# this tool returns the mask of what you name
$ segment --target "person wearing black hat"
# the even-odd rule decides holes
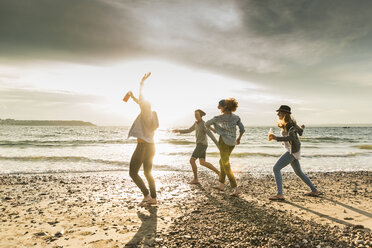
[[[188,129],[181,130],[177,129],[173,130],[174,133],[183,133],[181,134],[189,133],[195,130],[196,140],[196,147],[190,159],[190,163],[194,174],[194,179],[189,182],[189,184],[197,184],[199,183],[197,171],[196,160],[199,159],[200,165],[204,166],[219,175],[220,173],[217,168],[216,168],[211,164],[205,160],[206,158],[206,152],[208,145],[207,134],[211,138],[218,147],[218,143],[216,139],[209,129],[205,125],[205,121],[201,118],[207,114],[203,111],[198,108],[195,112],[195,118],[196,120],[194,124]]]
[[[274,166],[273,169],[277,186],[277,194],[269,198],[271,200],[284,200],[283,191],[281,170],[290,163],[297,176],[299,176],[310,188],[312,191],[304,195],[311,196],[318,196],[319,192],[308,177],[302,172],[299,161],[301,157],[301,144],[299,140],[298,135],[302,136],[303,130],[305,127],[303,124],[300,128],[296,123],[296,122],[291,115],[291,108],[286,105],[281,105],[277,111],[279,120],[278,126],[281,130],[282,137],[278,137],[273,134],[269,134],[269,139],[276,140],[282,142],[284,146],[287,150],[279,159]]]

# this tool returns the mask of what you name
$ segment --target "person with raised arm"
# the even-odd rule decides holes
[[[282,179],[281,170],[289,164],[291,164],[292,167],[297,176],[310,187],[311,191],[305,194],[307,196],[318,196],[319,192],[318,191],[311,181],[308,176],[305,175],[301,169],[299,161],[301,157],[301,143],[298,137],[298,135],[302,136],[305,127],[303,124],[300,128],[294,119],[291,115],[291,108],[286,105],[281,105],[277,111],[277,114],[279,119],[278,126],[281,130],[282,137],[278,137],[273,134],[269,134],[269,140],[276,140],[283,143],[284,146],[287,151],[281,156],[274,166],[273,169],[277,186],[277,194],[268,198],[272,200],[282,201],[285,200],[283,193]]]
[[[196,122],[188,129],[181,130],[177,129],[173,130],[174,133],[180,133],[182,134],[189,133],[195,130],[196,142],[196,147],[194,150],[190,159],[190,163],[193,171],[194,178],[188,184],[199,184],[196,162],[196,160],[199,159],[200,164],[215,172],[218,176],[220,172],[210,163],[206,161],[206,151],[208,147],[208,143],[207,134],[218,147],[218,143],[214,136],[209,129],[206,128],[205,123],[202,117],[207,114],[203,111],[198,109],[194,111]]]
[[[139,205],[141,206],[146,205],[156,205],[157,203],[155,182],[152,173],[152,165],[155,152],[154,134],[156,129],[159,127],[158,117],[156,112],[152,110],[151,105],[148,101],[144,99],[142,92],[145,80],[151,75],[151,72],[144,75],[140,83],[139,98],[135,97],[132,92],[129,92],[130,97],[139,105],[141,111],[129,130],[128,137],[133,137],[137,138],[137,145],[130,161],[129,168],[129,172],[130,176],[134,182],[140,189],[145,197]],[[144,173],[149,185],[149,191],[147,188],[142,179],[138,174],[140,168],[143,163]]]
[[[233,98],[220,100],[217,108],[221,110],[221,115],[216,116],[210,120],[206,121],[206,127],[210,128],[213,124],[215,132],[220,135],[219,141],[220,157],[219,164],[220,162],[220,170],[219,185],[214,188],[224,192],[224,185],[226,177],[227,176],[230,182],[230,184],[233,190],[232,196],[238,196],[241,192],[237,185],[237,183],[232,171],[229,159],[233,150],[235,146],[240,144],[241,137],[245,131],[244,127],[239,116],[232,113],[237,110],[238,102]],[[240,127],[239,128],[239,135],[236,139],[236,133],[237,129],[236,126]]]

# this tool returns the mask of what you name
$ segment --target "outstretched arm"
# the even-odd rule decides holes
[[[195,122],[190,128],[181,130],[177,129],[173,130],[173,132],[178,132],[182,134],[189,133],[195,130]]]

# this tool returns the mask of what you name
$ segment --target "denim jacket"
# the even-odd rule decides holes
[[[221,114],[223,115],[216,116],[205,123],[206,127],[208,128],[212,125],[213,125],[216,131],[222,138],[225,144],[231,146],[235,146],[236,144],[236,132],[237,130],[236,125],[237,127],[238,125],[240,134],[244,133],[245,131],[244,127],[241,121],[240,117],[234,114]]]

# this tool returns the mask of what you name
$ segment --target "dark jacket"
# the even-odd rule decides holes
[[[303,133],[303,129],[300,127],[296,125],[292,125],[294,126],[287,127],[288,132],[288,136],[282,137],[277,137],[277,141],[282,141],[280,142],[287,141],[288,141],[290,145],[290,154],[297,153],[301,148],[301,143],[299,139],[297,134],[299,134],[301,137]]]

